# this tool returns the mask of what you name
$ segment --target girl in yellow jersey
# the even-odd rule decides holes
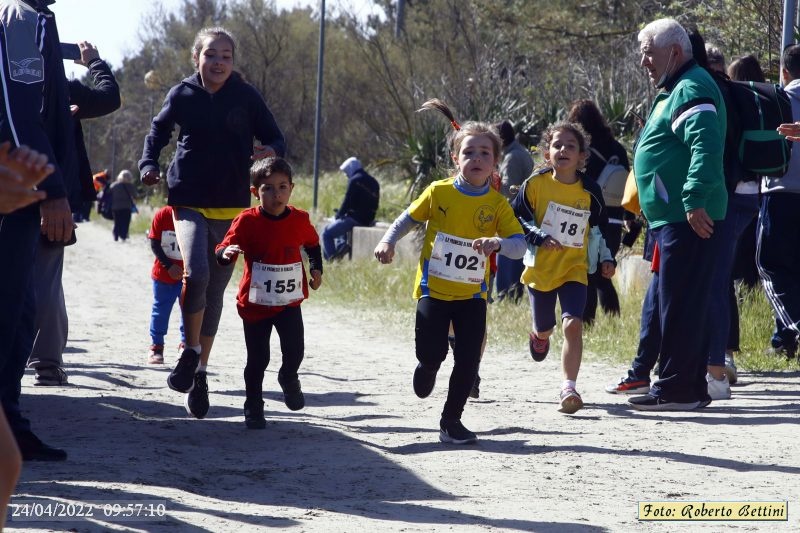
[[[520,281],[527,285],[531,305],[533,330],[529,337],[530,354],[535,361],[542,361],[549,352],[549,338],[556,326],[555,307],[557,297],[561,305],[564,340],[562,351],[562,365],[564,380],[561,390],[559,411],[570,414],[582,408],[583,402],[575,387],[582,356],[582,319],[587,291],[587,275],[597,270],[596,258],[600,257],[602,276],[609,278],[614,275],[615,263],[598,228],[607,221],[602,192],[597,184],[582,173],[589,153],[589,137],[580,125],[562,122],[550,126],[543,134],[540,148],[548,166],[524,182],[512,204],[515,213],[524,223],[528,248],[524,260],[525,267]]]
[[[421,109],[437,109],[449,119],[455,131],[450,135],[451,156],[457,168],[457,176],[432,183],[394,222],[375,249],[374,255],[383,265],[392,261],[396,242],[415,227],[425,224],[425,235],[416,274],[414,297],[418,300],[415,327],[416,356],[419,362],[414,373],[413,386],[417,397],[425,398],[432,392],[438,370],[448,351],[448,331],[451,321],[455,335],[454,366],[450,377],[448,394],[440,420],[440,441],[464,445],[477,441],[475,434],[462,425],[460,418],[476,376],[486,324],[486,302],[489,273],[487,256],[496,252],[516,260],[524,255],[525,243],[521,226],[504,197],[489,186],[489,179],[498,162],[501,144],[498,135],[487,123],[469,122],[460,127],[447,106],[438,100],[428,100]]]

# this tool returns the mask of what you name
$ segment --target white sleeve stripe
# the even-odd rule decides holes
[[[5,112],[7,117],[8,125],[14,140],[15,147],[21,146],[14,122],[14,117],[12,113],[9,92],[8,81],[6,77],[6,64],[0,64],[0,83],[2,83],[2,88],[3,92]],[[0,58],[0,62],[7,63],[10,67],[10,61],[7,54],[7,40],[4,30],[3,35],[3,42],[0,51],[4,52],[3,57]]]
[[[694,106],[689,109],[685,111],[676,119],[672,123],[671,128],[674,133],[681,124],[691,116],[698,113],[706,111],[710,111],[716,113],[716,108],[713,104],[705,103]]]

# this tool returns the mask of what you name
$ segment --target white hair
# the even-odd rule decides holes
[[[128,170],[122,170],[118,175],[117,180],[115,181],[122,182],[131,183],[133,179],[133,177],[132,173]]]
[[[12,18],[23,19],[23,14],[25,11],[32,12],[36,12],[33,8],[21,0],[0,0],[0,19],[4,22],[10,22]]]
[[[638,42],[643,43],[650,42],[654,47],[662,48],[677,44],[682,50],[685,57],[692,58],[693,54],[692,46],[687,32],[676,20],[668,18],[663,18],[654,21],[646,25],[638,34]]]

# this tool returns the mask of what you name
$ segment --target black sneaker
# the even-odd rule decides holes
[[[476,375],[475,381],[474,381],[471,389],[469,395],[470,398],[477,399],[479,398],[480,388],[479,390],[481,379],[479,375]]]
[[[425,398],[429,396],[434,389],[438,368],[427,367],[420,362],[415,370],[413,380],[413,386],[415,394],[420,398]]]
[[[264,429],[266,426],[266,422],[264,416],[263,405],[263,401],[254,406],[246,403],[244,408],[245,424],[248,429]]]
[[[696,401],[692,402],[673,402],[648,394],[646,395],[632,397],[628,399],[628,404],[635,409],[645,411],[689,411],[701,407],[701,402]]]
[[[439,438],[442,443],[465,444],[471,444],[476,442],[477,438],[475,434],[463,426],[460,420],[454,419],[441,419],[440,424],[440,431]]]
[[[35,434],[28,430],[14,433],[14,436],[21,453],[24,461],[62,461],[67,459],[67,453],[63,450],[51,447],[42,442]]]
[[[290,410],[295,411],[303,409],[305,402],[299,379],[295,378],[295,380],[285,383],[278,380],[284,395],[284,403]]]
[[[194,381],[195,372],[199,363],[200,355],[190,348],[183,349],[183,351],[175,367],[168,376],[167,381],[169,388],[178,392],[187,393],[191,391],[194,386]]]
[[[208,394],[207,373],[206,371],[195,372],[194,381],[194,385],[190,391],[186,396],[185,401],[185,407],[188,414],[193,416],[198,419],[204,418],[208,412],[210,406]]]

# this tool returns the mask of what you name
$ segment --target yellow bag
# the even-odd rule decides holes
[[[633,170],[631,170],[627,177],[621,203],[622,207],[633,214],[637,215],[641,212],[636,181]]]

